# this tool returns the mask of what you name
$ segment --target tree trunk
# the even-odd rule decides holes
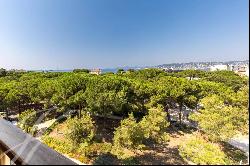
[[[6,119],[9,120],[9,112],[7,107],[6,110]]]
[[[165,111],[167,114],[167,121],[170,122],[171,120],[170,113],[169,112],[169,108],[167,104],[165,107]]]
[[[20,100],[18,100],[18,113],[21,114],[20,105]]]
[[[83,106],[79,105],[78,117],[80,120],[81,117],[81,113],[82,107]]]
[[[181,116],[182,112],[183,103],[181,102],[179,106],[179,120],[181,125],[182,123],[182,114]]]
[[[198,110],[199,99],[197,99],[196,101],[195,108],[196,113]]]

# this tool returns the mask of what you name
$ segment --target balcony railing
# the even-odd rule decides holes
[[[21,165],[77,165],[76,163],[50,148],[46,145],[42,143],[41,142],[30,135],[25,133],[20,129],[13,125],[9,122],[5,120],[0,118],[0,165],[8,165],[12,164]]]

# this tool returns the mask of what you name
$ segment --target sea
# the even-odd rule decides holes
[[[41,72],[71,72],[74,70],[70,69],[65,69],[63,70],[30,70],[28,71]],[[116,73],[118,69],[121,69],[119,68],[103,68],[105,69],[101,69],[102,73],[104,73],[111,72]],[[122,69],[126,70],[131,69],[137,70],[139,69],[143,69],[139,67],[123,67]]]
[[[31,70],[29,71],[40,72],[71,72],[74,70],[70,69],[66,69],[64,70]],[[118,69],[101,69],[102,73],[104,73],[111,72],[116,73]]]

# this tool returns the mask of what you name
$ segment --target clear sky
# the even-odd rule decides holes
[[[248,60],[249,50],[249,0],[0,0],[0,66],[8,69],[12,68],[35,69],[51,69],[100,68],[126,66],[141,66],[177,62],[208,61]]]

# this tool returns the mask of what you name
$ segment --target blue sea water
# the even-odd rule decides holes
[[[31,71],[40,72],[70,72],[74,71],[71,69],[65,69],[63,70],[33,70]],[[104,69],[100,69],[102,70],[102,74],[103,73],[111,72],[116,73],[119,68],[106,68]],[[131,69],[135,69],[135,70],[139,68],[133,67],[125,67],[122,69],[126,70]]]
[[[70,70],[65,69],[67,70],[32,70],[30,71],[39,72],[72,72],[73,70],[68,69]],[[118,69],[100,69],[102,70],[102,74],[103,73],[111,72],[116,73]]]

